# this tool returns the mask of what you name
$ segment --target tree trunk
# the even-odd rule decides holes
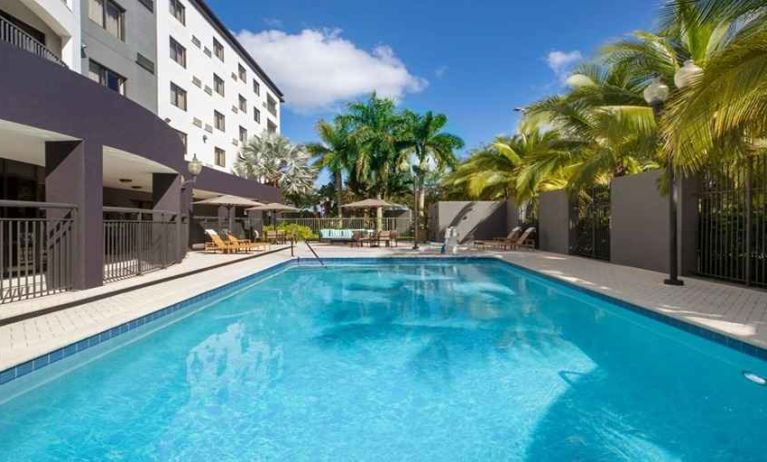
[[[342,186],[343,188],[342,179],[342,175],[340,171],[336,171],[335,174],[335,186],[336,190],[337,210],[337,214],[338,218],[342,218],[342,210],[341,206],[342,198]]]

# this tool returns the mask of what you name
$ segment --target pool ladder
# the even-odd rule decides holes
[[[323,261],[306,239],[304,242],[309,249],[317,260],[321,265],[321,266],[326,267],[325,263]]]

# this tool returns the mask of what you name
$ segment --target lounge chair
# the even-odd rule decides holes
[[[269,248],[269,242],[253,242],[247,239],[239,239],[227,232],[228,243],[231,244],[241,250],[249,251],[250,250],[263,251],[267,251]]]
[[[483,249],[488,247],[493,248],[498,248],[505,249],[514,245],[519,238],[522,232],[522,228],[519,226],[515,226],[511,231],[505,238],[495,238],[489,241],[485,240],[475,241],[474,242],[475,247]]]
[[[521,248],[532,250],[535,248],[535,243],[536,227],[528,227],[515,243],[514,242],[510,248],[511,250]]]
[[[205,242],[205,246],[204,251],[207,252],[211,251],[215,253],[217,251],[224,253],[228,253],[235,252],[241,250],[240,247],[229,242],[224,241],[218,234],[215,230],[211,229],[205,229],[205,234],[209,236],[212,241]]]
[[[358,246],[363,248],[365,242],[371,245],[371,238],[364,234],[360,231],[354,231],[351,238],[350,245],[353,247]]]

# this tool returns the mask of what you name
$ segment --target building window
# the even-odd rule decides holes
[[[187,152],[187,134],[183,132],[177,130],[177,132],[179,136],[184,147],[184,151],[186,155]]]
[[[225,116],[217,111],[214,111],[214,116],[215,128],[221,131],[225,131]]]
[[[247,131],[248,130],[243,127],[239,126],[239,139],[242,144],[246,143],[248,139],[248,135]]]
[[[275,124],[270,120],[268,120],[267,125],[267,129],[268,133],[276,133],[277,131],[277,125]]]
[[[122,95],[125,95],[125,87],[126,79],[113,71],[101,65],[94,61],[89,61],[89,77],[94,81]]]
[[[225,167],[226,163],[226,159],[225,152],[224,150],[216,147],[214,151],[214,159],[215,165],[222,167]]]
[[[194,45],[199,48],[201,47],[201,44],[200,39],[193,35],[191,40],[193,44]]]
[[[241,95],[239,95],[239,110],[245,113],[247,112],[247,100]]]
[[[89,0],[89,18],[95,22],[101,27],[120,40],[125,40],[124,33],[124,9],[112,0]]]
[[[183,4],[178,0],[170,0],[169,4],[170,6],[170,14],[174,17],[180,22],[185,25],[185,8]]]
[[[213,47],[215,56],[221,60],[223,63],[224,59],[224,49],[223,45],[214,38],[213,41]]]
[[[240,64],[238,66],[238,74],[239,78],[242,82],[246,82],[247,80],[247,73],[245,68]]]
[[[275,117],[277,114],[277,104],[275,100],[270,96],[272,95],[267,95],[267,108],[270,114],[274,115]]]
[[[260,85],[254,78],[253,80],[253,90],[256,95],[260,95]]]
[[[261,121],[260,110],[254,107],[254,121],[258,123]]]
[[[176,62],[183,67],[186,68],[186,49],[170,36],[170,56],[172,60]]]
[[[219,77],[215,74],[214,75],[214,88],[217,93],[222,96],[225,96],[225,85],[224,80]]]
[[[187,92],[183,89],[175,84],[171,82],[170,84],[171,96],[171,104],[185,111],[186,111],[187,107]]]

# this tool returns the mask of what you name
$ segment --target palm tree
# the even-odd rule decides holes
[[[556,131],[543,131],[525,126],[524,131],[511,137],[499,137],[491,144],[473,152],[468,159],[443,181],[444,186],[462,189],[468,198],[493,200],[514,198],[519,202],[530,200],[539,192],[562,188],[567,184],[568,168],[576,163],[568,144],[563,143]]]
[[[404,111],[402,115],[403,121],[403,131],[398,145],[400,149],[412,154],[415,158],[413,162],[414,184],[415,226],[414,242],[417,248],[419,222],[425,203],[425,190],[422,185],[424,177],[429,170],[430,163],[433,163],[438,171],[442,171],[447,167],[452,167],[457,163],[454,150],[463,148],[464,144],[462,139],[455,135],[442,131],[447,123],[447,117],[443,114],[435,114],[428,110],[423,116],[410,111]]]
[[[267,134],[261,137],[254,137],[243,147],[234,168],[236,174],[243,177],[254,179],[280,188],[285,195],[296,195],[305,194],[312,190],[317,171],[310,164],[311,156],[303,146],[293,144],[285,138],[277,134]]]
[[[317,158],[314,165],[318,168],[327,168],[333,175],[335,185],[337,216],[342,218],[342,211],[343,173],[353,171],[357,150],[348,121],[341,117],[337,117],[332,124],[323,120],[317,123],[317,131],[322,141],[321,143],[312,143],[307,145],[307,150]]]
[[[390,185],[391,176],[403,173],[407,168],[407,156],[399,147],[403,124],[402,119],[396,112],[394,100],[384,98],[378,98],[374,92],[367,101],[350,103],[346,114],[340,116],[343,123],[348,123],[353,129],[353,141],[358,147],[358,153],[353,170],[357,185],[365,188],[368,193],[373,193],[378,198],[387,199],[391,190]],[[383,209],[377,208],[377,219],[380,227],[383,216]]]

